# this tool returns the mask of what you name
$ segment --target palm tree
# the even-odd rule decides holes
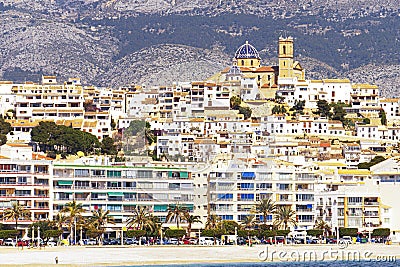
[[[53,222],[54,225],[60,230],[62,230],[63,225],[66,223],[68,218],[67,217],[63,212],[58,212],[60,213],[57,213],[52,222]]]
[[[296,225],[297,225],[296,218],[294,217],[296,213],[296,212],[292,210],[290,206],[278,206],[275,212],[275,225],[279,227],[283,225],[285,231],[287,228],[289,224]]]
[[[221,223],[221,219],[218,215],[214,214],[211,214],[207,219],[206,225],[206,229],[217,229],[219,225],[220,221]]]
[[[323,230],[323,235],[326,236],[326,234],[331,232],[331,228],[329,224],[326,222],[322,220],[318,220],[320,221],[317,221],[315,225],[315,229],[319,229]]]
[[[177,204],[173,205],[168,208],[168,213],[166,217],[166,221],[168,222],[175,221],[176,223],[177,229],[179,229],[179,222],[183,220],[182,219],[184,216],[185,212],[187,212],[186,206],[185,208],[184,206]]]
[[[147,220],[145,227],[148,233],[150,233],[151,236],[158,236],[162,228],[161,229],[161,224],[159,218],[152,215],[150,215]]]
[[[102,238],[105,231],[105,226],[108,224],[115,224],[114,218],[110,216],[109,217],[110,210],[104,211],[100,208],[100,209],[92,211],[92,215],[89,219],[89,223],[96,229],[99,234],[98,239],[99,237],[99,243],[102,243]]]
[[[184,215],[184,219],[188,224],[187,230],[188,236],[189,238],[190,236],[193,222],[194,223],[201,223],[200,216],[196,215],[197,216],[192,215],[188,212],[185,212]]]
[[[85,211],[82,206],[82,203],[78,203],[74,200],[71,202],[66,203],[61,212],[67,214],[67,220],[69,223],[70,232],[71,240],[74,238],[73,231],[73,227],[75,224],[75,229],[76,231],[76,226],[77,220],[79,220],[82,218],[81,213],[83,213]]]
[[[57,213],[52,222],[55,227],[59,230],[63,230],[62,229],[67,220],[68,219],[63,212],[58,212],[60,213]],[[62,231],[59,237],[59,242],[61,242],[62,238]]]
[[[245,230],[250,230],[254,227],[255,221],[255,216],[253,215],[249,215],[245,217],[242,221],[242,225],[244,226]]]
[[[22,206],[20,206],[18,201],[16,201],[12,203],[12,207],[8,208],[5,210],[4,211],[3,217],[7,220],[15,220],[15,228],[17,231],[18,227],[18,220],[21,218],[29,218],[30,214],[30,211],[26,209]]]
[[[136,207],[134,211],[134,214],[128,218],[127,222],[127,226],[128,228],[134,226],[135,226],[136,230],[143,230],[149,219],[150,215],[146,207],[142,207],[138,206],[140,207]]]
[[[267,217],[269,214],[273,214],[275,212],[276,208],[275,202],[273,202],[270,198],[266,199],[267,198],[259,200],[256,204],[256,212],[259,213],[263,214],[263,221],[265,226],[267,222]]]

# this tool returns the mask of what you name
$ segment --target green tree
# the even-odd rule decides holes
[[[116,128],[116,123],[112,117],[111,116],[111,121],[110,126],[112,130],[115,130]]]
[[[170,205],[168,208],[168,213],[166,217],[166,221],[169,222],[173,221],[176,222],[177,229],[179,229],[179,223],[181,222],[185,215],[183,215],[187,212],[187,208],[177,203],[178,204]]]
[[[132,136],[136,136],[138,133],[143,131],[146,126],[146,122],[143,120],[133,120],[125,131],[128,135]]]
[[[252,113],[252,110],[248,107],[239,107],[239,114],[243,114],[244,116],[244,118],[245,120],[250,118]]]
[[[220,221],[221,223],[221,218],[217,215],[215,214],[211,214],[207,219],[206,225],[206,229],[217,229],[219,226]]]
[[[53,122],[40,122],[38,126],[34,127],[31,131],[31,138],[33,142],[37,142],[42,152],[53,151],[58,153],[75,154],[79,151],[81,151],[87,154],[94,153],[101,145],[96,136],[73,128],[62,125],[57,125]]]
[[[263,216],[263,220],[265,226],[267,222],[267,216],[274,213],[276,208],[275,202],[273,202],[271,198],[266,199],[265,197],[264,199],[260,199],[256,204],[256,212],[262,214]]]
[[[387,160],[382,156],[377,156],[373,158],[370,162],[366,162],[360,163],[358,165],[358,169],[369,169],[370,167],[375,165],[385,160]]]
[[[146,232],[148,236],[159,236],[162,229],[162,225],[158,217],[151,215],[149,215],[145,226]]]
[[[0,230],[0,239],[15,238],[17,235],[18,237],[19,232],[18,230]]]
[[[1,115],[0,117],[0,146],[6,144],[7,142],[7,134],[11,132],[12,130],[11,124],[5,121]]]
[[[40,226],[40,231],[41,235],[40,236],[46,244],[50,238],[55,238],[59,237],[62,233],[62,230],[57,229],[57,227],[52,221],[46,220],[44,221],[39,221],[32,224],[28,227],[27,233],[28,237],[32,238],[32,229],[34,229],[35,233],[39,232],[38,231]],[[36,234],[36,238],[37,236],[37,234]]]
[[[233,235],[235,232],[235,228],[238,229],[240,229],[240,225],[235,221],[231,220],[224,220],[219,223],[219,227],[223,232],[224,234]]]
[[[373,230],[372,235],[372,236],[377,237],[388,237],[390,234],[390,229],[388,228],[377,228]]]
[[[289,110],[294,111],[295,114],[297,114],[297,113],[302,115],[304,114],[305,100],[295,100],[294,106]]]
[[[324,234],[324,230],[320,229],[309,229],[306,231],[307,235],[312,236],[316,236],[314,237],[321,236]]]
[[[109,224],[115,224],[114,218],[108,214],[111,212],[109,210],[105,211],[104,212],[101,208],[97,210],[93,210],[92,213],[91,217],[89,219],[89,224],[95,228],[97,230],[98,236],[97,236],[99,243],[102,243],[103,236],[105,231],[105,227]]]
[[[274,222],[277,227],[279,227],[283,226],[283,229],[287,231],[288,225],[292,225],[296,226],[297,224],[295,216],[296,212],[292,210],[290,206],[285,206],[279,206],[276,208],[275,215],[275,220]]]
[[[206,229],[201,232],[201,236],[214,237],[214,241],[216,237],[220,238],[224,233],[222,229]]]
[[[14,201],[16,202],[12,202],[12,206],[11,207],[4,210],[3,217],[7,220],[14,220],[15,222],[15,230],[18,230],[18,220],[21,219],[25,219],[29,218],[31,212],[24,207],[20,205],[18,201]]]
[[[381,109],[379,113],[380,120],[382,125],[387,125],[387,119],[385,111],[382,109]]]
[[[106,136],[108,137],[103,138],[101,148],[102,153],[108,155],[116,155],[117,153],[117,149],[115,144],[114,143],[114,139],[110,138],[112,137]]]
[[[326,100],[318,100],[317,105],[317,111],[315,113],[322,117],[330,118],[331,117],[331,113],[330,111],[331,107],[330,106]]]
[[[184,214],[184,220],[188,223],[187,232],[187,233],[190,238],[192,226],[193,223],[201,223],[200,216],[190,214],[187,210]]]
[[[285,114],[286,112],[286,108],[282,105],[275,105],[272,109],[272,114]]]
[[[236,96],[232,96],[230,99],[230,108],[234,110],[238,110],[241,104],[241,100],[240,97]]]
[[[345,236],[349,236],[356,237],[358,233],[358,228],[348,228],[340,227],[339,230],[339,236],[341,237]]]
[[[76,230],[77,225],[82,218],[82,215],[81,215],[84,211],[83,206],[82,208],[82,203],[78,203],[74,200],[71,202],[66,203],[64,207],[62,208],[61,212],[66,214],[67,218],[67,222],[69,226],[71,240],[75,239],[74,238],[73,233],[73,228],[74,226]]]
[[[150,217],[150,215],[146,207],[137,206],[133,212],[134,214],[128,218],[127,222],[127,226],[128,228],[134,226],[136,230],[144,230],[144,229],[147,224]]]
[[[6,135],[12,131],[12,128],[10,123],[6,122],[3,118],[4,117],[0,117],[0,134]]]
[[[182,229],[167,229],[165,233],[166,238],[167,237],[174,238],[181,238],[185,235],[186,231]]]
[[[347,122],[346,121],[345,117],[346,115],[346,113],[344,109],[343,110],[343,105],[338,104],[334,103],[333,105],[332,103],[333,108],[333,112],[331,116],[331,119],[341,121],[343,123]]]
[[[242,222],[241,222],[245,230],[250,230],[254,228],[255,224],[255,216],[253,215],[248,215],[243,218]]]
[[[126,230],[125,236],[129,238],[134,238],[132,237],[138,238],[142,237],[146,235],[146,231],[144,230],[128,230],[127,232]]]
[[[329,235],[329,234],[331,231],[331,226],[326,222],[322,220],[318,220],[320,221],[317,221],[315,225],[315,229],[319,229],[323,231],[323,235],[325,236]]]
[[[150,145],[156,141],[156,137],[151,129],[151,126],[149,122],[146,122],[145,126],[146,126],[144,130],[144,134],[148,145],[149,144]]]

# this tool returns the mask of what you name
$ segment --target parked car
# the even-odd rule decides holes
[[[178,240],[177,238],[170,238],[169,241],[170,244],[172,245],[176,245],[180,244],[178,245],[182,245],[184,244],[182,240]]]
[[[29,241],[27,240],[22,239],[18,239],[17,244],[18,247],[25,246],[29,246]]]
[[[97,245],[97,241],[94,239],[82,239],[84,245]]]
[[[337,243],[337,239],[335,238],[326,238],[326,244],[336,244]]]
[[[8,238],[4,240],[3,244],[6,246],[16,246],[16,242],[15,239]]]
[[[219,241],[216,239],[215,241],[213,237],[200,237],[198,243],[199,241],[199,245],[219,245]]]
[[[189,237],[182,239],[183,244],[190,245],[198,244],[197,243],[197,239],[195,238],[187,238]]]
[[[307,244],[317,244],[319,243],[319,239],[316,237],[307,236],[306,238],[307,242]]]
[[[283,236],[276,236],[275,239],[276,244],[284,244],[285,242],[285,237]]]
[[[341,244],[342,243],[352,244],[353,243],[352,238],[353,237],[347,236],[343,236],[340,240]]]

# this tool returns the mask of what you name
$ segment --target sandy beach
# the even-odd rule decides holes
[[[143,246],[121,247],[56,247],[41,249],[26,249],[22,250],[10,247],[0,247],[0,266],[19,266],[23,265],[36,266],[56,266],[55,258],[58,257],[58,266],[111,266],[142,265],[192,263],[200,263],[257,262],[268,261],[281,262],[285,261],[334,260],[357,260],[357,258],[371,260],[377,260],[400,259],[400,245],[366,244],[354,244],[343,250],[334,245],[287,245],[281,246],[259,245],[251,247],[245,246],[218,246],[214,247],[192,246],[153,246],[149,247]]]

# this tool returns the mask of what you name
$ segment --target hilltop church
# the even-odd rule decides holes
[[[305,80],[305,72],[299,62],[294,60],[294,43],[292,37],[285,38],[279,37],[278,56],[279,62],[278,66],[261,66],[261,58],[256,48],[247,42],[238,48],[235,54],[233,61],[232,66],[225,69],[217,75],[218,82],[222,84],[224,87],[228,87],[231,91],[240,96],[242,100],[258,100],[274,98],[279,84],[279,88],[294,88],[297,83]]]

